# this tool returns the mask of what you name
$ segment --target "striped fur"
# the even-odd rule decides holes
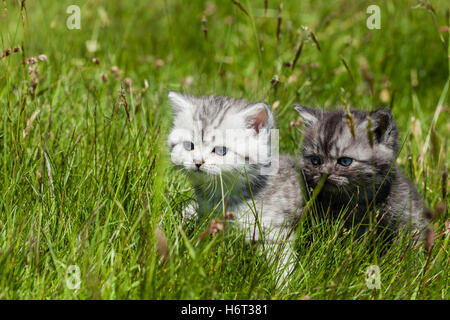
[[[262,174],[262,169],[271,165],[274,160],[270,157],[271,137],[271,129],[275,128],[274,116],[268,106],[264,102],[251,103],[238,99],[222,96],[210,96],[196,97],[171,91],[169,96],[174,112],[173,127],[168,139],[172,162],[189,177],[196,191],[197,199],[196,206],[186,209],[186,216],[201,217],[214,211],[220,215],[223,211],[222,182],[224,195],[228,200],[226,210],[234,212],[233,226],[245,230],[247,240],[261,242],[273,249],[267,252],[279,253],[284,277],[292,270],[294,257],[292,246],[293,239],[290,233],[293,222],[299,213],[302,202],[300,187],[293,161],[288,157],[280,156],[278,171],[270,175]],[[227,154],[221,157],[211,151],[218,146],[227,147]],[[187,141],[195,146],[193,150],[186,150],[182,144]]]
[[[407,178],[402,175],[395,162],[399,150],[398,131],[389,109],[379,109],[368,114],[360,110],[352,110],[349,118],[345,111],[341,110],[327,111],[296,105],[295,108],[304,119],[305,125],[301,164],[302,169],[307,185],[311,188],[315,187],[323,173],[327,173],[328,177],[323,189],[318,198],[318,202],[325,209],[330,208],[332,215],[336,215],[346,208],[350,223],[355,216],[354,222],[366,225],[370,218],[377,218],[381,226],[386,226],[389,231],[396,231],[400,228],[405,227],[412,230],[414,235],[422,235],[425,225],[423,212],[425,208],[414,186]],[[339,165],[338,159],[343,157],[353,158],[353,162],[348,166]],[[323,163],[319,165],[313,165],[315,155],[321,157]],[[353,126],[354,137],[352,133]]]

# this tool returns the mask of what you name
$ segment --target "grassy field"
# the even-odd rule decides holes
[[[245,1],[203,1],[159,0],[145,1],[49,0],[23,1],[1,0],[0,11],[0,299],[450,299],[449,235],[446,229],[448,196],[449,76],[449,41],[450,9],[448,1],[266,1]],[[199,239],[210,223],[186,227],[181,224],[181,211],[193,198],[188,179],[171,167],[165,140],[172,121],[167,96],[168,88],[194,94],[223,94],[254,100],[264,100],[272,106],[279,123],[281,152],[299,155],[302,134],[294,127],[299,115],[292,108],[294,102],[314,107],[337,108],[343,105],[366,110],[384,106],[390,106],[400,129],[403,148],[397,160],[404,173],[414,181],[428,206],[435,211],[433,247],[427,254],[423,245],[412,247],[405,238],[383,256],[367,250],[369,238],[354,239],[352,230],[341,234],[339,224],[324,224],[305,217],[298,228],[299,264],[291,280],[283,290],[275,286],[274,268],[245,246],[241,233]],[[381,271],[381,289],[368,289],[364,275],[369,265],[378,265]],[[380,6],[381,29],[368,29],[366,8],[374,3]],[[81,29],[67,29],[68,6],[79,5]],[[157,252],[167,249],[170,259],[163,260]]]

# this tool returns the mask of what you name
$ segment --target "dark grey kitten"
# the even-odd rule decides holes
[[[302,200],[297,174],[292,160],[286,156],[279,156],[272,152],[273,143],[277,143],[274,117],[269,107],[263,102],[250,103],[244,100],[223,96],[206,96],[198,97],[171,91],[169,96],[174,112],[173,127],[168,139],[172,162],[188,176],[196,192],[197,202],[185,211],[183,216],[203,216],[213,212],[220,215],[227,211],[234,211],[233,225],[244,230],[248,241],[257,240],[274,249],[269,251],[282,252],[281,266],[286,266],[284,276],[292,269],[294,255],[291,246],[293,238],[290,234],[292,223],[299,214]]]
[[[425,227],[424,213],[425,207],[413,184],[402,174],[395,163],[396,157],[399,151],[398,131],[389,109],[379,109],[369,113],[359,110],[352,110],[350,118],[344,110],[327,111],[295,105],[295,109],[302,117],[305,124],[301,166],[308,187],[315,187],[323,173],[329,174],[325,184],[317,199],[320,206],[325,210],[330,209],[332,215],[336,215],[343,210],[347,210],[347,217],[357,218],[352,222],[361,223],[362,228],[358,231],[363,231],[370,220],[379,222],[380,229],[387,230],[387,235],[392,235],[401,228],[409,229],[415,236],[422,235]]]

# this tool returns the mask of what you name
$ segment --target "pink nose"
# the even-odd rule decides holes
[[[204,162],[202,161],[194,161],[194,162],[196,166],[198,170]]]

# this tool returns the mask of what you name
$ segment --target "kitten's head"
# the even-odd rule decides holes
[[[347,118],[347,114],[344,110],[326,111],[319,109],[313,109],[299,105],[295,105],[295,109],[302,117],[305,123],[302,153],[303,168],[309,185],[313,187],[319,182],[322,172],[329,175],[323,190],[331,194],[335,193],[351,195],[359,190],[373,190],[373,187],[377,188],[382,184],[394,161],[398,152],[398,132],[392,116],[389,109],[379,109],[369,113],[359,110],[351,110],[351,121]],[[354,135],[353,137],[350,122],[353,122]]]
[[[264,103],[249,103],[242,100],[221,96],[212,96],[196,97],[170,91],[169,97],[174,113],[173,128],[168,139],[172,162],[184,170],[193,180],[201,183],[216,178],[221,174],[225,181],[230,181],[237,177],[243,178],[246,172],[249,178],[258,175],[261,168],[270,164],[270,130],[274,128],[274,118],[268,106]]]

